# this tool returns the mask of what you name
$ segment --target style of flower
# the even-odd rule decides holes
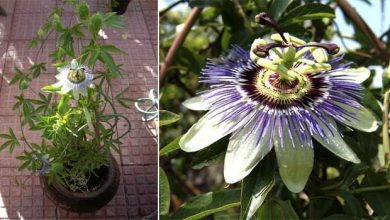
[[[52,85],[55,87],[61,87],[60,93],[65,94],[72,90],[73,95],[76,100],[80,99],[79,98],[79,94],[86,96],[87,94],[87,88],[92,85],[93,77],[91,69],[84,65],[79,65],[77,61],[73,58],[70,65],[65,66],[58,69],[59,74],[56,75],[58,82]]]
[[[375,131],[378,126],[375,117],[360,102],[363,96],[361,83],[369,77],[370,71],[365,68],[350,68],[351,63],[345,63],[342,56],[335,56],[330,59],[328,55],[335,55],[340,48],[334,44],[307,43],[300,39],[281,32],[278,27],[264,12],[255,17],[260,24],[272,25],[279,33],[270,36],[274,42],[268,43],[263,39],[254,40],[250,53],[235,45],[228,55],[219,61],[209,61],[203,70],[200,82],[209,84],[210,88],[199,95],[183,103],[188,109],[209,111],[180,139],[179,143],[182,150],[192,152],[205,148],[228,134],[232,134],[226,151],[224,166],[224,175],[226,183],[235,183],[245,178],[274,147],[281,178],[291,192],[301,192],[305,186],[313,167],[314,157],[312,138],[339,157],[354,163],[360,163],[359,158],[344,141],[335,121],[349,127],[368,132]]]

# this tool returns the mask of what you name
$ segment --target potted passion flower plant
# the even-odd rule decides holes
[[[56,83],[42,87],[40,92],[30,87],[32,81],[41,76],[41,72],[46,70],[46,64],[36,62],[27,70],[16,69],[15,74],[10,84],[18,84],[21,94],[16,97],[17,101],[13,108],[20,118],[20,133],[16,133],[10,128],[8,134],[0,134],[1,138],[5,140],[0,149],[8,148],[12,152],[14,148],[19,146],[23,147],[23,152],[16,158],[22,161],[20,170],[26,169],[39,176],[45,195],[58,206],[76,212],[94,212],[106,204],[115,196],[119,183],[119,171],[118,164],[110,152],[115,151],[120,152],[120,139],[130,132],[130,123],[128,119],[116,111],[116,103],[127,106],[124,102],[129,100],[123,97],[124,90],[115,96],[112,87],[112,81],[121,74],[121,70],[112,57],[111,52],[123,52],[113,45],[105,44],[97,40],[98,33],[102,27],[124,27],[120,17],[112,13],[90,13],[88,3],[68,0],[62,2],[69,5],[76,11],[77,23],[67,26],[62,23],[63,5],[58,6],[38,31],[38,36],[31,41],[32,46],[41,44],[38,55],[50,33],[57,32],[56,48],[51,55],[53,66],[57,67]],[[42,141],[36,142],[31,142],[25,132],[27,126],[34,132],[40,132]],[[120,119],[124,120],[129,124],[125,132],[119,132],[118,123]],[[76,52],[73,43],[75,39],[79,41],[78,47],[80,56],[76,59]],[[92,39],[86,44],[82,44],[80,40],[84,40],[86,31]],[[94,68],[97,62],[101,62],[104,66],[94,73]]]
[[[54,84],[43,87],[42,91],[58,94],[58,101],[53,101],[52,105],[45,110],[45,114],[40,115],[35,118],[32,130],[42,131],[42,141],[40,145],[26,143],[29,148],[18,158],[26,161],[22,166],[27,166],[40,175],[40,180],[48,197],[60,207],[79,212],[89,212],[97,210],[109,202],[115,195],[119,185],[119,168],[115,159],[110,152],[116,142],[130,131],[130,125],[128,130],[119,137],[115,138],[115,124],[109,123],[112,118],[122,117],[130,123],[124,116],[104,113],[105,101],[92,83],[93,77],[91,69],[85,65],[81,65],[74,59],[69,65],[59,68],[56,77],[58,81]]]

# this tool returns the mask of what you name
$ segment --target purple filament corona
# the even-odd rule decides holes
[[[256,84],[259,76],[265,72],[263,68],[250,59],[250,53],[235,45],[227,56],[218,61],[209,60],[207,65],[203,70],[200,81],[210,85],[209,89],[201,93],[207,102],[211,103],[209,117],[214,117],[222,114],[220,123],[229,120],[233,120],[242,125],[240,128],[232,130],[234,136],[248,126],[246,137],[255,133],[259,141],[264,136],[278,137],[283,142],[283,138],[290,137],[293,147],[307,144],[311,145],[311,136],[317,135],[325,141],[339,131],[331,121],[331,118],[344,123],[352,118],[356,119],[354,114],[341,106],[346,105],[352,108],[359,108],[359,102],[362,97],[361,90],[363,89],[361,85],[341,75],[331,75],[332,72],[346,69],[350,67],[351,63],[343,63],[342,55],[328,61],[332,68],[330,71],[323,71],[304,75],[311,84],[307,92],[295,99],[281,101],[274,97],[269,97],[261,92]],[[293,82],[288,85],[278,85],[278,89],[285,90],[294,88],[298,84]],[[304,58],[313,60],[312,56],[308,54]],[[269,147],[273,148],[271,138]]]

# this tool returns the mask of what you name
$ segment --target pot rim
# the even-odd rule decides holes
[[[70,190],[65,187],[60,183],[56,181],[54,181],[50,184],[44,180],[44,182],[48,185],[53,187],[61,193],[70,195],[73,197],[82,199],[98,197],[101,193],[102,192],[106,191],[110,186],[110,181],[106,181],[113,178],[114,178],[114,170],[117,169],[119,170],[118,165],[115,159],[111,153],[110,156],[108,167],[108,176],[106,177],[104,182],[102,186],[100,186],[97,190],[90,192],[75,192]],[[42,177],[40,178],[47,179],[47,177],[45,176],[40,176]]]

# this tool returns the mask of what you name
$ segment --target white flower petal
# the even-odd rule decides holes
[[[326,118],[330,122],[328,126],[324,125],[318,118],[317,120],[323,130],[325,134],[328,138],[327,137],[325,141],[320,135],[316,134],[313,134],[313,137],[326,148],[333,153],[341,158],[354,163],[360,163],[360,160],[350,147],[345,143],[343,139],[339,133],[336,129],[336,124],[334,120],[330,118]],[[330,129],[328,127],[329,125]]]
[[[195,124],[183,135],[179,142],[181,149],[188,152],[192,152],[200,150],[206,147],[230,133],[233,132],[243,124],[245,120],[243,120],[239,123],[236,123],[243,117],[250,117],[250,115],[242,114],[235,118],[230,119],[220,123],[220,121],[229,111],[226,113],[222,113],[213,117],[209,116],[214,112],[209,112],[204,116]],[[236,104],[232,104],[226,107],[226,109],[229,109]]]
[[[68,70],[62,70],[59,72],[60,73],[55,76],[57,80],[62,81],[65,79],[66,81],[67,79]]]
[[[65,94],[69,92],[71,89],[69,86],[65,85],[63,85],[60,92],[61,94]]]
[[[53,84],[52,83],[52,87],[61,87],[63,85],[61,81],[57,82]]]
[[[367,132],[371,132],[376,131],[378,127],[378,123],[374,115],[368,109],[361,105],[357,103],[358,107],[359,108],[355,108],[348,105],[337,102],[333,102],[342,108],[354,114],[354,117],[345,116],[349,120],[340,121],[343,123],[349,126],[359,130]]]
[[[84,89],[80,89],[79,92],[81,94],[86,97],[87,95],[87,90],[85,87]]]
[[[198,110],[202,111],[209,110],[210,106],[202,96],[198,96],[188,99],[182,103],[186,108],[193,110]]]
[[[366,68],[362,67],[360,68],[351,68],[337,71],[333,72],[330,73],[331,76],[336,76],[344,78],[351,81],[355,82],[359,84],[365,81],[370,75],[370,70]]]
[[[247,137],[248,133],[252,131],[253,125],[255,123],[251,123],[251,124],[239,131],[231,137],[229,143],[227,151],[225,156],[224,167],[224,175],[226,183],[234,183],[239,181],[246,177],[255,167],[261,160],[272,148],[272,144],[270,144],[271,138],[271,129],[268,129],[268,127],[264,128],[264,133],[258,142],[259,136],[256,131],[260,128],[255,128],[252,133]]]
[[[277,127],[275,130],[274,138],[275,150],[279,168],[279,172],[283,181],[288,189],[292,192],[296,193],[301,192],[304,188],[312,170],[314,161],[314,153],[312,144],[310,135],[307,134],[307,138],[310,138],[307,141],[303,142],[299,139],[298,134],[299,131],[292,130],[289,132],[286,124],[278,125],[283,127],[281,136],[283,137],[279,137]]]
[[[76,89],[74,89],[73,92],[73,96],[75,100],[79,100],[79,91]]]

